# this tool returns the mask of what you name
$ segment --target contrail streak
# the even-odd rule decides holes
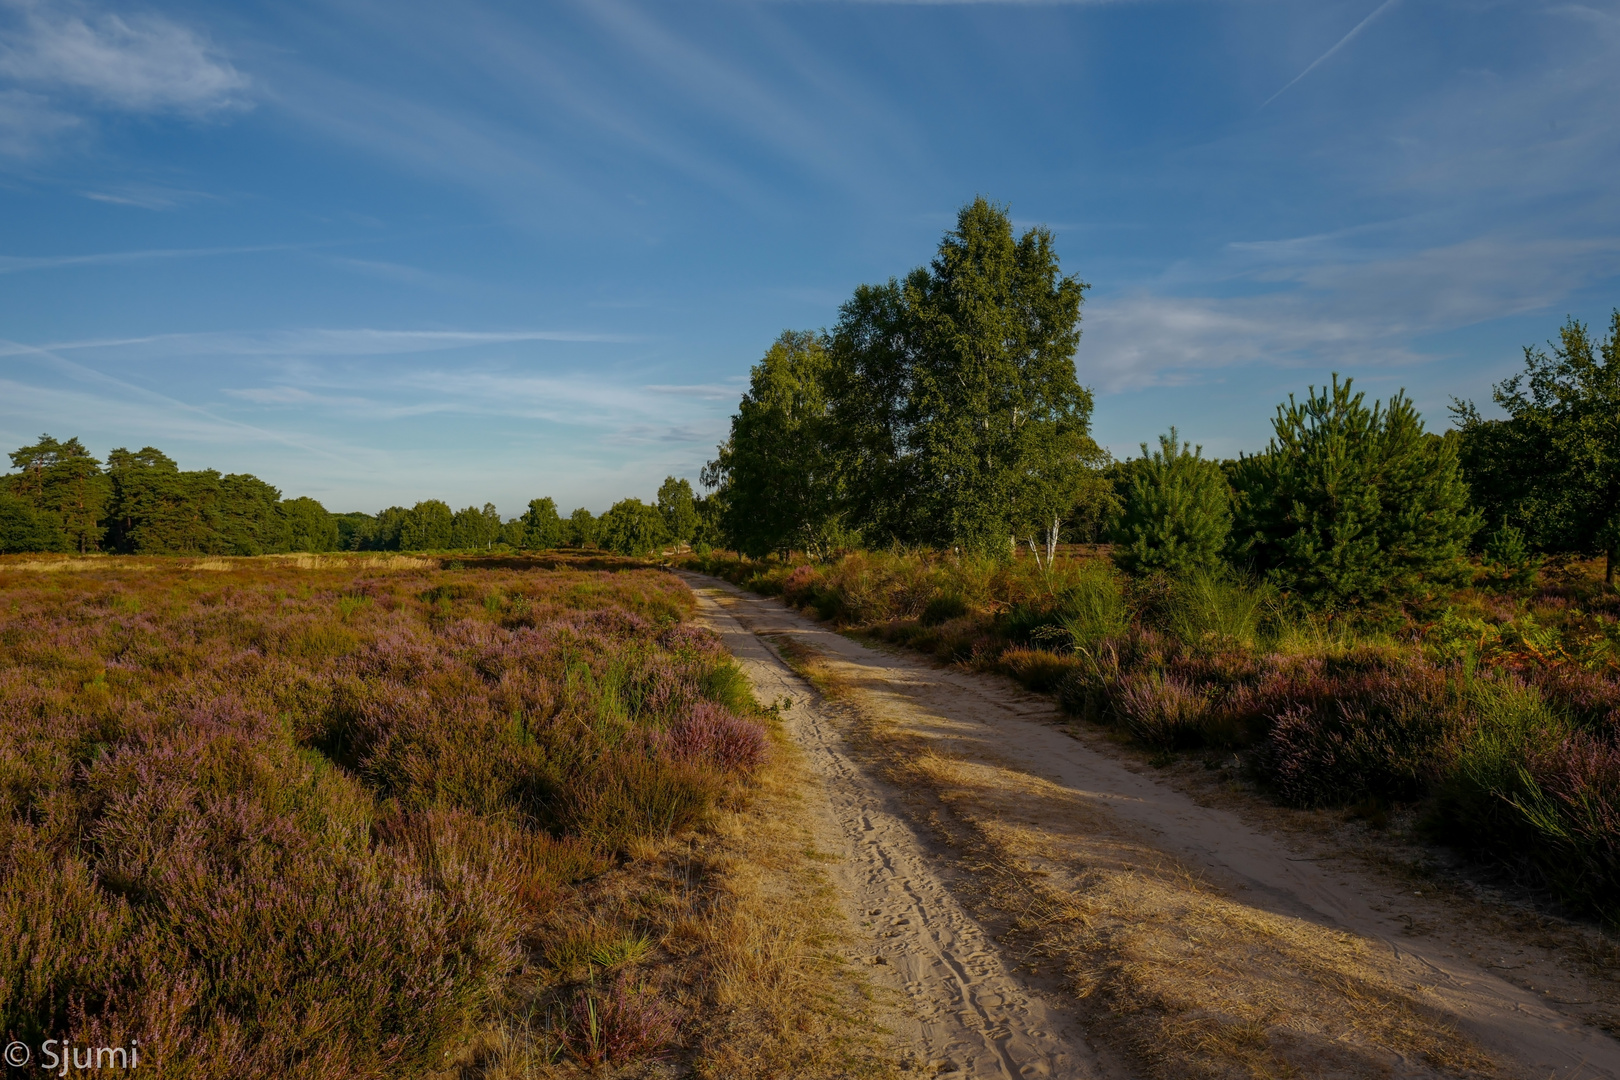
[[[1334,45],[1311,64],[1292,80],[1264,102],[1261,107],[1263,109],[1274,101],[1290,88],[1334,55],[1348,43],[1357,36],[1371,23],[1399,0],[1385,0],[1381,4]]]

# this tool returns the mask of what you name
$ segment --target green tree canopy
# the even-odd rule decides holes
[[[338,549],[340,536],[337,517],[328,512],[320,502],[312,498],[300,497],[280,502],[278,509],[282,517],[285,550],[296,552],[325,552]]]
[[[597,543],[598,531],[598,521],[587,508],[581,507],[576,509],[570,514],[565,532],[565,539],[567,546],[583,548],[593,546]]]
[[[1236,500],[1232,538],[1234,555],[1311,603],[1331,607],[1375,603],[1412,594],[1425,579],[1442,580],[1455,576],[1468,541],[1480,524],[1479,514],[1468,507],[1468,490],[1459,473],[1456,442],[1424,433],[1422,421],[1403,392],[1368,409],[1361,393],[1352,393],[1352,381],[1333,376],[1332,387],[1312,388],[1306,399],[1279,406],[1273,424],[1275,434],[1265,453],[1242,458],[1232,474]]]
[[[418,502],[404,516],[400,526],[398,546],[400,550],[414,551],[443,550],[451,548],[454,523],[454,515],[449,506],[441,500],[432,499]]]
[[[1569,318],[1549,352],[1532,346],[1524,349],[1524,370],[1494,387],[1493,400],[1509,415],[1503,420],[1485,420],[1472,404],[1454,400],[1453,413],[1459,423],[1462,466],[1477,501],[1490,520],[1519,527],[1533,548],[1557,552],[1604,552],[1607,560],[1607,579],[1612,582],[1620,536],[1620,310],[1614,311],[1607,338],[1596,342],[1585,324]]]
[[[336,549],[345,551],[356,550],[370,550],[366,544],[376,533],[380,515],[373,515],[360,512],[347,512],[332,515],[337,533]]]
[[[155,448],[146,447],[136,453],[120,447],[109,452],[107,471],[113,485],[109,512],[111,537],[117,551],[136,554],[216,554],[226,552],[221,507],[221,476],[214,470],[181,472],[174,461]]]
[[[692,542],[699,525],[699,513],[691,483],[687,480],[668,476],[657,492],[657,507],[664,520],[666,530],[671,539],[683,544]]]
[[[1078,482],[1066,463],[1092,471],[1105,459],[1088,434],[1093,397],[1077,380],[1074,363],[1085,284],[1061,272],[1050,232],[1038,227],[1015,237],[1007,209],[979,198],[963,208],[931,264],[885,286],[863,286],[844,307],[832,339],[837,371],[832,381],[839,442],[861,517],[901,540],[1006,552],[1015,532],[1075,505]]]
[[[47,552],[58,552],[70,550],[69,541],[54,517],[45,512],[38,511],[25,499],[0,490],[0,554]]]
[[[83,553],[98,550],[105,534],[104,518],[111,485],[99,464],[76,437],[62,442],[44,433],[36,444],[19,448],[8,456],[19,472],[5,478],[5,488],[25,502],[39,521],[61,528],[70,549]]]
[[[411,518],[412,510],[395,506],[384,509],[371,517],[369,524],[357,529],[353,543],[355,550],[401,550],[406,524]]]
[[[241,556],[250,556],[288,550],[285,517],[277,511],[281,493],[278,489],[250,474],[228,474],[218,479],[218,517],[220,537],[206,542],[202,550]]]
[[[531,500],[521,520],[524,530],[523,546],[540,549],[552,549],[562,546],[565,540],[565,528],[554,500],[549,497]]]
[[[450,540],[446,546],[457,549],[479,549],[489,547],[500,538],[502,523],[498,511],[493,504],[487,503],[481,508],[468,507],[453,514]]]
[[[597,538],[600,545],[606,549],[627,556],[642,556],[654,551],[669,539],[663,516],[656,506],[650,506],[635,498],[629,498],[614,504],[600,519]]]
[[[1181,441],[1175,427],[1159,438],[1159,449],[1150,452],[1147,443],[1141,444],[1142,457],[1128,463],[1126,486],[1117,530],[1115,559],[1125,571],[1135,574],[1166,572],[1179,575],[1199,570],[1212,571],[1220,567],[1232,524],[1231,490],[1219,463],[1202,458],[1202,449]]]
[[[750,372],[750,385],[732,419],[730,438],[718,448],[718,457],[703,470],[703,484],[716,490],[720,528],[735,549],[756,556],[798,548],[818,555],[841,540],[840,493],[826,393],[830,359],[823,336],[811,331],[785,331]]]

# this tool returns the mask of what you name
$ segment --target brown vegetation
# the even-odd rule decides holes
[[[170,1077],[554,1076],[676,1067],[701,1075],[860,1075],[878,1061],[855,982],[833,978],[833,934],[793,813],[794,762],[715,637],[686,623],[691,595],[667,574],[601,558],[582,570],[562,559],[477,561],[297,557],[281,560],[0,560],[0,940],[0,1023],[9,1038],[115,1044],[139,1037],[144,1059]]]

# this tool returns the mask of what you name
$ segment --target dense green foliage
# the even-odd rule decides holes
[[[830,444],[832,432],[827,391],[831,360],[824,337],[813,332],[784,332],[751,371],[750,384],[731,423],[731,436],[705,471],[704,481],[721,489],[720,523],[727,538],[736,549],[754,555],[797,549],[823,553],[845,538],[840,526],[840,486],[836,456]]]
[[[0,478],[7,500],[0,517],[0,551],[110,551],[141,554],[202,554],[255,555],[273,552],[333,550],[340,540],[337,522],[316,500],[304,498],[282,501],[279,490],[250,474],[221,474],[213,470],[182,471],[171,458],[151,446],[134,452],[121,448],[109,452],[105,471],[76,438],[61,442],[45,434],[35,445],[22,447],[9,456],[19,471]]]
[[[1232,539],[1234,558],[1315,605],[1334,607],[1375,603],[1412,594],[1426,581],[1448,581],[1459,573],[1461,557],[1481,518],[1468,506],[1468,492],[1459,472],[1455,441],[1426,434],[1415,409],[1402,393],[1369,408],[1350,381],[1334,377],[1333,384],[1277,408],[1272,442],[1264,453],[1242,458],[1232,473],[1237,499]]]
[[[8,491],[27,506],[36,522],[31,527],[41,531],[35,541],[49,544],[42,548],[9,546],[26,543],[26,534],[18,531],[0,542],[6,550],[74,550],[85,553],[98,549],[105,531],[103,519],[110,490],[108,479],[100,470],[100,462],[91,456],[76,437],[61,443],[48,435],[42,435],[38,443],[14,451],[8,456],[19,473],[6,478]]]
[[[1220,566],[1231,528],[1231,491],[1219,464],[1202,458],[1202,447],[1193,448],[1181,441],[1175,427],[1159,439],[1160,448],[1150,453],[1147,444],[1142,444],[1142,457],[1131,463],[1118,527],[1116,557],[1123,569],[1138,574],[1157,572],[1184,574],[1197,570],[1212,571]]]
[[[1006,554],[1019,536],[1046,535],[1055,544],[1057,529],[1099,485],[1093,471],[1105,458],[1088,433],[1093,397],[1077,380],[1073,363],[1084,284],[1060,271],[1050,232],[1037,228],[1015,237],[1007,210],[979,198],[962,209],[931,263],[883,285],[858,287],[831,333],[786,332],[756,367],[726,442],[704,475],[723,507],[719,520],[728,540],[742,552],[822,551],[853,542],[927,544]]]
[[[1504,420],[1485,420],[1472,403],[1455,402],[1453,410],[1460,427],[1462,464],[1478,504],[1491,521],[1504,521],[1522,530],[1530,546],[1544,552],[1603,552],[1608,560],[1607,579],[1612,581],[1620,532],[1620,312],[1613,312],[1608,337],[1596,342],[1585,325],[1571,318],[1561,329],[1551,353],[1531,346],[1524,350],[1524,370],[1494,387],[1493,400],[1508,414]]]
[[[28,552],[52,552],[68,550],[68,539],[57,520],[43,512],[37,511],[26,501],[8,493],[0,493],[0,554]]]
[[[523,531],[523,542],[521,546],[538,549],[561,548],[565,539],[565,529],[554,499],[546,498],[532,500],[521,520]]]
[[[575,547],[589,547],[595,545],[598,531],[598,520],[587,508],[581,507],[574,510],[565,524],[564,535],[566,544]]]
[[[453,510],[447,502],[434,499],[372,513],[333,514],[309,497],[282,499],[278,489],[252,475],[180,470],[176,462],[154,447],[112,450],[104,470],[76,438],[62,442],[44,434],[37,443],[10,453],[17,471],[0,477],[0,553],[56,552],[246,556],[286,552],[537,549],[595,546],[604,525],[583,507],[564,520],[551,498],[532,499],[523,515],[504,522],[493,503]],[[626,500],[640,510],[614,515],[603,541],[614,550],[645,554],[667,543],[715,542],[715,499],[697,499],[688,480],[669,477],[659,489],[657,506]]]
[[[657,507],[631,497],[614,504],[602,517],[598,523],[597,541],[604,549],[628,556],[640,556],[648,554],[667,542],[669,538],[664,516]]]
[[[657,509],[663,519],[665,534],[677,544],[691,544],[701,525],[701,515],[691,483],[687,480],[668,476],[660,487],[657,494]]]

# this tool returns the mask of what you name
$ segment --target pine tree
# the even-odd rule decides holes
[[[1133,575],[1164,571],[1176,575],[1219,569],[1232,525],[1231,490],[1218,463],[1201,457],[1202,448],[1182,443],[1175,427],[1159,439],[1159,449],[1150,453],[1147,443],[1141,444],[1142,457],[1126,464],[1129,478],[1117,531],[1116,562]]]
[[[1232,536],[1232,555],[1307,601],[1326,608],[1373,604],[1409,597],[1428,581],[1449,581],[1460,573],[1462,555],[1481,518],[1468,508],[1468,491],[1459,473],[1456,441],[1427,434],[1416,411],[1402,391],[1385,404],[1364,405],[1364,394],[1352,393],[1352,381],[1334,375],[1331,387],[1311,388],[1305,400],[1278,406],[1273,439],[1264,453],[1241,459],[1232,476],[1237,495]]]
[[[286,519],[280,511],[280,490],[250,474],[227,474],[218,480],[219,540],[207,542],[206,550],[241,556],[250,556],[289,550]]]
[[[109,480],[100,468],[100,462],[91,455],[76,437],[62,443],[45,433],[36,444],[19,448],[8,456],[20,471],[5,478],[7,488],[30,508],[37,528],[60,528],[68,549],[84,553],[98,550],[106,531],[102,522],[111,488]]]
[[[121,447],[108,453],[108,474],[113,485],[109,512],[110,534],[117,551],[134,554],[218,554],[227,551],[221,507],[222,492],[220,475],[216,470],[180,471],[174,460],[150,445],[135,453]]]

